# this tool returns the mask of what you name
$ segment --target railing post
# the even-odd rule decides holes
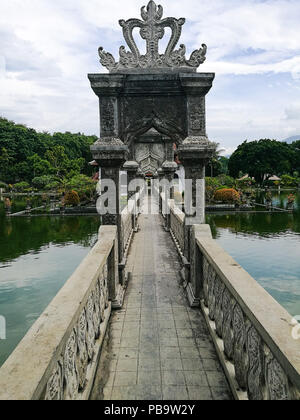
[[[137,214],[136,208],[137,204],[136,199],[136,192],[132,191],[129,191],[129,187],[132,181],[136,180],[139,167],[138,163],[134,161],[128,161],[124,164],[123,168],[127,173],[127,204],[129,208],[129,202],[130,200],[134,200],[134,202],[132,214],[132,228],[135,232],[137,229],[137,219],[136,212]]]
[[[212,239],[211,231],[209,225],[194,225],[190,227],[190,253],[189,257],[190,265],[189,282],[187,282],[186,288],[190,305],[193,307],[200,307],[200,300],[202,296],[203,288],[203,269],[202,256],[200,252],[196,243],[196,237],[206,237]]]
[[[120,270],[119,274],[120,278],[120,283],[124,284],[123,253],[123,248],[122,225],[120,203],[120,184],[119,173],[125,162],[128,154],[128,148],[120,139],[108,137],[98,140],[91,148],[92,155],[101,169],[101,180],[106,180],[111,182],[111,185],[105,193],[104,188],[106,188],[104,181],[102,183],[102,194],[100,197],[101,205],[104,209],[107,197],[111,198],[111,203],[114,203],[114,209],[107,209],[107,213],[102,216],[102,225],[116,225],[118,229],[118,247]]]

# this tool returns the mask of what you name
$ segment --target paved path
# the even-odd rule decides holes
[[[199,310],[189,308],[184,291],[180,284],[180,264],[176,250],[169,233],[164,231],[161,215],[141,215],[139,221],[141,230],[135,235],[128,262],[133,277],[129,284],[123,309],[113,313],[99,367],[98,381],[96,378],[92,399],[117,400],[183,400],[232,399],[223,371],[218,361],[216,353],[203,318]]]

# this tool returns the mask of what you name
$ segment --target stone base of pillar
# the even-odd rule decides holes
[[[117,294],[115,298],[111,303],[112,305],[112,309],[116,310],[118,309],[122,309],[124,300],[125,292],[126,288],[124,286],[120,285],[119,284]]]
[[[192,284],[189,282],[188,281],[186,288],[187,295],[190,306],[191,307],[199,307],[200,305],[200,298],[196,298],[194,294],[193,287],[192,289]]]

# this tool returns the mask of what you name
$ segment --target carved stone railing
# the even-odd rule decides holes
[[[170,226],[171,232],[174,237],[175,242],[181,254],[183,255],[184,251],[184,247],[185,241],[184,237],[185,231],[184,227],[185,221],[185,215],[176,205],[176,204],[174,200],[169,200],[170,214]]]
[[[121,222],[122,238],[123,254],[126,258],[131,242],[133,234],[137,229],[137,223],[140,210],[141,202],[142,198],[143,200],[144,193],[143,189],[132,196],[128,202],[127,206],[124,208],[121,214]]]
[[[119,285],[118,268],[118,251],[117,228],[113,226],[102,226],[99,232],[99,239],[97,243],[36,322],[0,370],[0,400],[87,400],[91,391],[103,340],[111,311],[111,301],[115,299]]]
[[[221,361],[235,397],[240,399],[261,400],[289,400],[300,399],[300,342],[293,338],[293,328],[292,317],[239,265],[216,243],[208,233],[209,225],[195,225],[193,229],[195,248],[192,253],[191,265],[195,267],[195,276],[200,288],[201,304]]]

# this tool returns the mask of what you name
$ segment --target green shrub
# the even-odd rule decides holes
[[[46,186],[56,181],[56,177],[49,175],[43,175],[45,176],[35,177],[32,181],[32,185],[36,188],[40,190],[45,190],[47,189]]]
[[[14,190],[18,192],[23,192],[29,190],[30,186],[28,182],[22,181],[24,182],[20,182],[14,185]]]
[[[46,191],[49,191],[58,190],[60,186],[60,183],[57,181],[53,181],[51,182],[44,187],[45,192]]]
[[[88,176],[80,174],[73,177],[66,183],[66,189],[69,190],[76,190],[76,191],[81,198],[82,199],[90,198],[95,194],[97,182],[88,177]]]
[[[248,177],[248,178],[243,179],[241,180],[237,180],[237,186],[240,188],[250,188],[254,186],[256,182],[255,181],[254,179]]]
[[[216,177],[216,179],[220,186],[225,186],[229,188],[232,188],[236,186],[236,180],[228,175],[223,174]]]
[[[282,175],[281,178],[281,185],[288,187],[293,187],[298,185],[298,181],[297,178],[295,178],[289,175]]]
[[[70,205],[75,206],[79,205],[80,201],[79,196],[77,192],[73,190],[67,192],[64,198],[64,204],[66,205]]]

